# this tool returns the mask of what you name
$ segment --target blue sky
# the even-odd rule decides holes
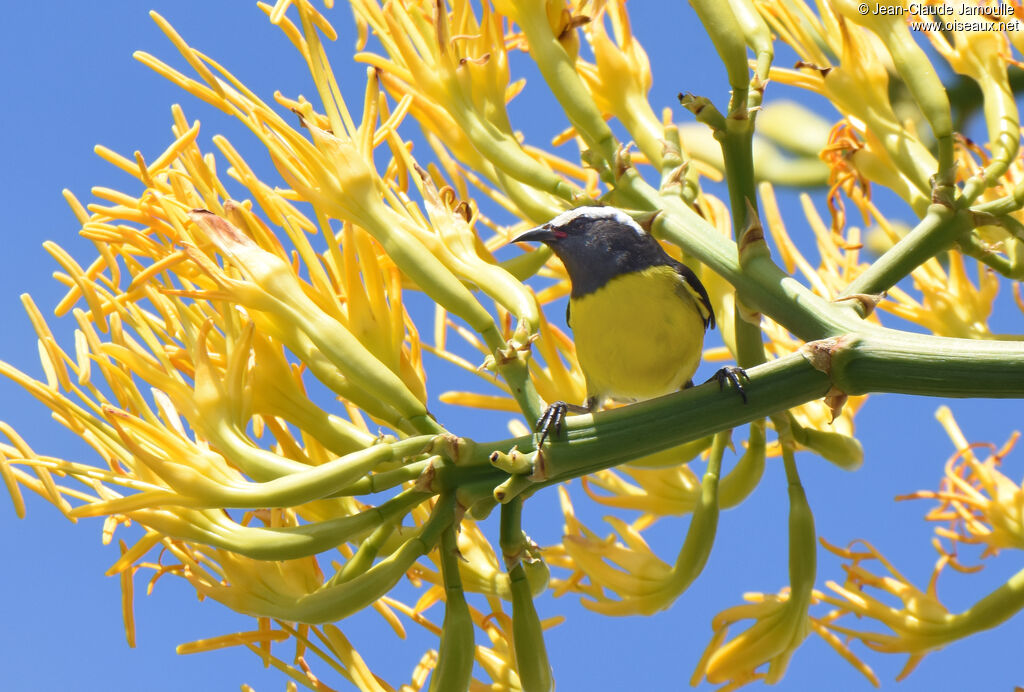
[[[0,135],[5,156],[0,193],[6,215],[4,269],[0,274],[0,357],[33,374],[40,374],[34,336],[17,296],[28,290],[46,315],[64,291],[49,277],[55,266],[40,244],[54,239],[84,263],[92,256],[59,192],[66,186],[85,202],[93,185],[134,190],[133,181],[92,154],[98,142],[127,156],[137,149],[151,159],[170,142],[170,104],[181,102],[189,119],[200,118],[202,147],[223,132],[259,171],[270,171],[269,163],[235,122],[180,91],[130,57],[139,48],[171,60],[177,55],[137,1],[112,0],[102,3],[11,4],[0,30],[5,97]],[[117,556],[117,547],[100,545],[100,521],[68,522],[47,503],[27,494],[29,517],[19,522],[6,499],[0,499],[0,551],[7,556],[0,577],[0,662],[5,690],[223,690],[248,682],[258,690],[282,689],[286,679],[242,649],[179,657],[173,650],[178,643],[250,628],[252,621],[211,602],[199,603],[185,583],[168,577],[147,597],[143,572],[136,579],[137,648],[124,644],[118,579],[102,575]],[[671,610],[649,618],[604,619],[585,612],[570,598],[540,600],[541,617],[567,614],[569,622],[548,633],[548,645],[559,689],[677,689],[686,684],[709,636],[712,615],[739,602],[743,591],[775,591],[786,584],[786,490],[781,466],[770,464],[763,482],[747,503],[722,515],[718,540],[704,574]],[[856,418],[866,460],[854,474],[801,454],[799,463],[819,534],[839,545],[858,537],[870,540],[917,584],[925,585],[935,559],[930,528],[921,519],[930,504],[892,501],[896,495],[936,486],[952,447],[932,416],[939,404],[950,404],[969,440],[1003,443],[1024,413],[1021,402],[955,401],[886,395],[873,397]],[[218,59],[269,102],[274,90],[312,95],[312,86],[301,60],[254,3],[150,0],[190,43]],[[725,75],[687,4],[632,3],[634,29],[650,55],[655,78],[654,109],[674,105],[677,91],[691,91],[723,103],[728,96]],[[1019,664],[1024,618],[1017,617],[996,631],[984,633],[929,656],[899,689],[1008,689],[1024,680]],[[71,458],[89,453],[30,397],[6,381],[0,383],[0,415],[42,453]],[[354,643],[391,685],[406,680],[427,641],[398,642],[370,618],[356,617],[342,625]],[[831,689],[869,690],[867,682],[820,641],[812,637],[796,654],[781,689],[820,689],[824,679]],[[969,579],[946,573],[939,593],[953,611],[966,607],[1016,571],[1009,553]],[[357,104],[362,97],[365,69],[350,60],[354,37],[347,8],[341,5],[328,15],[343,37],[329,49],[343,88]],[[554,489],[537,494],[526,506],[524,528],[541,544],[556,540],[561,529]],[[514,124],[529,134],[549,135],[563,127],[548,99],[531,100],[529,89],[513,110]],[[501,418],[469,421],[463,411],[439,409],[453,430],[480,429],[483,440],[504,429]],[[685,521],[665,520],[655,530],[655,544],[663,558],[674,555],[685,531]],[[1004,289],[993,324],[994,331],[1021,332],[1021,315]],[[864,655],[889,690],[904,660]],[[842,577],[836,560],[819,553],[819,584]],[[1007,475],[1021,477],[1024,449],[1006,461]],[[802,215],[788,214],[790,234],[800,236]],[[443,372],[428,384],[433,396],[446,389]],[[770,87],[767,98],[800,96],[782,87]],[[908,210],[892,205],[892,216],[911,222]],[[54,323],[58,334],[71,334],[67,324]]]

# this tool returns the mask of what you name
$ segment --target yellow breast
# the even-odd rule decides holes
[[[700,359],[705,329],[703,320],[694,299],[682,279],[671,267],[659,266],[615,277],[595,292],[570,300],[570,320],[579,361],[588,384],[588,395],[599,397],[614,397],[639,400],[659,396],[679,389],[693,376]]]

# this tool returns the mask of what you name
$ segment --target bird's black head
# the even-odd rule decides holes
[[[572,297],[579,297],[595,291],[616,276],[650,267],[674,263],[657,241],[623,211],[612,207],[597,207],[589,206],[564,212],[547,223],[517,236],[512,242],[538,241],[547,244],[565,265],[572,285]]]

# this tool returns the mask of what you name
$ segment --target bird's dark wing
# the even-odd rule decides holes
[[[690,293],[696,304],[704,322],[705,328],[715,328],[716,324],[715,317],[707,291],[693,271],[685,265],[673,260],[671,265],[683,280],[685,289]]]

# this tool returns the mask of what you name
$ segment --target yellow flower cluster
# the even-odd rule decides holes
[[[539,619],[531,599],[549,588],[605,615],[650,614],[669,607],[700,573],[712,550],[719,510],[740,504],[760,482],[768,458],[780,457],[789,481],[790,587],[721,613],[694,677],[733,688],[760,679],[775,684],[806,635],[815,631],[874,682],[874,673],[849,650],[848,639],[911,656],[906,672],[926,653],[1019,610],[1024,576],[964,614],[949,614],[930,586],[919,591],[874,549],[828,548],[848,561],[846,582],[816,592],[814,523],[796,471],[795,452],[806,450],[847,469],[863,462],[853,420],[867,398],[832,389],[819,400],[752,413],[740,443],[727,428],[653,454],[620,453],[620,465],[582,478],[588,500],[612,511],[604,537],[579,520],[566,486],[558,487],[565,524],[563,541],[538,549],[519,527],[522,498],[548,480],[546,449],[528,448],[530,431],[518,418],[508,423],[515,440],[487,444],[454,434],[429,412],[424,351],[479,376],[491,390],[439,393],[441,402],[520,414],[533,424],[547,401],[582,401],[587,393],[572,339],[543,313],[571,290],[565,268],[544,249],[498,261],[515,230],[584,203],[663,207],[703,235],[705,268],[674,244],[665,249],[694,267],[709,290],[723,338],[703,358],[731,361],[752,348],[768,370],[808,352],[791,320],[754,311],[738,298],[732,279],[768,276],[799,304],[856,309],[858,324],[882,334],[881,310],[940,336],[987,339],[998,274],[1020,271],[1024,166],[1018,156],[1018,116],[1006,72],[1011,39],[996,31],[931,33],[934,50],[983,89],[989,151],[954,134],[946,91],[902,20],[861,14],[850,0],[824,0],[817,16],[800,0],[730,0],[731,24],[755,52],[754,73],[722,122],[753,122],[768,78],[825,95],[843,116],[802,179],[829,180],[829,223],[805,194],[801,204],[820,259],[801,251],[782,218],[771,182],[750,183],[746,217],[700,187],[719,173],[697,159],[669,113],[656,116],[647,99],[653,74],[621,0],[484,0],[352,1],[368,82],[359,116],[346,106],[322,42],[337,33],[310,0],[281,0],[259,6],[293,44],[310,69],[319,103],[279,94],[268,104],[210,57],[193,48],[159,15],[152,16],[196,75],[187,76],[145,52],[135,57],[194,96],[241,121],[268,152],[282,185],[266,183],[223,136],[212,137],[217,153],[200,149],[198,124],[173,107],[174,142],[152,162],[98,148],[99,155],[140,182],[137,195],[97,187],[93,205],[65,196],[98,256],[85,267],[54,243],[46,243],[68,292],[55,311],[75,320],[74,349],[63,349],[30,297],[23,300],[39,340],[42,380],[0,362],[0,373],[24,387],[97,452],[97,465],[43,456],[1,422],[0,473],[21,515],[23,488],[41,494],[69,517],[105,516],[104,541],[125,525],[141,526],[142,538],[122,548],[109,573],[121,575],[129,642],[134,640],[133,577],[142,568],[186,579],[198,594],[258,619],[255,629],[182,645],[181,653],[243,645],[305,686],[321,688],[313,657],[362,690],[393,690],[372,673],[335,622],[372,606],[400,638],[411,622],[440,638],[401,689],[441,689],[455,680],[472,690],[550,689],[551,680],[540,632],[559,621]],[[1024,491],[996,468],[1013,443],[980,462],[946,413],[941,416],[958,450],[936,498],[944,565],[959,567],[957,545],[983,544],[987,554],[1024,545]],[[528,51],[573,124],[554,143],[576,142],[574,161],[528,144],[514,128],[506,106],[526,86],[509,73],[509,52]],[[886,295],[850,289],[876,281],[861,249],[868,232],[879,228],[890,247],[945,229],[953,216],[971,221],[934,256],[906,269],[919,296],[893,286]],[[643,535],[657,520],[688,515],[686,538],[673,562],[658,557]],[[906,235],[871,202],[871,185],[893,189],[927,224]],[[437,161],[423,167],[398,129],[410,117],[420,125]],[[404,305],[409,291],[423,292],[436,306],[428,339]],[[772,68],[769,29],[802,57],[795,69]],[[891,95],[894,79],[909,90],[922,118],[908,121]],[[865,633],[838,623],[847,614],[883,622],[894,634]],[[502,504],[499,550],[476,521]],[[419,594],[410,606],[388,594],[403,579]],[[759,181],[775,180],[771,156],[757,156]],[[611,118],[629,133],[639,153],[614,139]],[[902,601],[898,609],[866,594],[876,588]],[[851,225],[845,203],[857,207],[866,228]],[[438,602],[446,607],[441,626],[425,615]],[[754,624],[729,640],[729,628],[746,618]],[[764,237],[774,241],[781,267],[771,264]],[[979,259],[979,277],[972,281],[965,255]],[[864,566],[875,559],[890,576],[877,576]],[[284,641],[294,641],[295,656],[281,658]],[[824,603],[834,610],[820,618],[809,610]],[[701,17],[722,11],[701,0]],[[664,222],[652,231],[678,241]],[[736,270],[728,281],[712,261]],[[722,471],[729,448],[738,458]]]
[[[152,162],[98,148],[100,156],[136,178],[145,189],[137,196],[95,188],[99,202],[84,208],[69,192],[65,195],[100,256],[86,268],[53,243],[47,245],[69,290],[56,314],[73,313],[77,326],[73,353],[64,352],[30,298],[23,298],[39,337],[43,382],[2,363],[0,371],[26,388],[98,453],[100,467],[39,455],[7,425],[1,429],[11,443],[0,447],[0,471],[22,515],[21,487],[43,494],[70,517],[108,516],[103,539],[110,541],[117,525],[139,524],[143,537],[123,551],[109,573],[122,575],[129,642],[134,640],[132,576],[141,568],[185,578],[199,594],[258,618],[259,629],[183,646],[183,653],[242,644],[308,684],[317,678],[305,661],[312,652],[362,689],[383,689],[336,626],[315,626],[371,605],[403,636],[402,617],[438,632],[422,615],[444,592],[429,588],[414,609],[385,595],[400,578],[441,583],[440,576],[415,562],[435,547],[454,516],[452,502],[430,499],[442,456],[432,451],[443,429],[428,413],[420,336],[403,305],[404,290],[425,290],[443,310],[465,321],[486,344],[493,360],[524,347],[541,319],[532,292],[495,263],[476,231],[479,213],[415,163],[395,129],[410,110],[409,98],[390,108],[372,73],[360,123],[352,120],[331,73],[318,35],[334,37],[333,27],[307,2],[298,2],[299,28],[284,15],[289,3],[263,8],[305,56],[327,112],[317,114],[308,101],[278,96],[278,104],[297,116],[291,124],[217,63],[187,45],[159,15],[152,16],[199,76],[193,80],[146,53],[137,58],[199,98],[240,119],[267,148],[287,188],[264,183],[224,137],[213,138],[231,181],[221,177],[216,156],[199,149],[199,122],[189,124],[180,106],[173,109],[175,142]],[[459,565],[466,590],[494,595],[488,613],[474,612],[474,625],[489,634],[493,648],[480,647],[477,660],[496,682],[518,690],[509,622],[502,622],[500,599],[512,599],[512,587],[488,540],[465,519],[457,548],[472,560]],[[498,304],[504,320],[497,323],[466,286],[478,287]],[[287,639],[299,644],[292,664],[272,655],[271,644]],[[548,578],[542,562],[527,568],[532,593],[543,589]],[[393,156],[382,172],[372,167],[373,153],[383,144]],[[432,669],[436,653],[413,676],[417,689]],[[409,180],[424,200],[422,208],[411,202]],[[85,489],[62,485],[61,477],[75,478]],[[242,189],[247,199],[237,202],[228,189]],[[328,396],[310,394],[313,384],[327,388]],[[341,562],[327,576],[331,552]]]

